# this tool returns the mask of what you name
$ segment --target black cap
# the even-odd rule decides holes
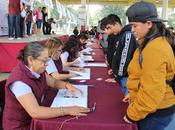
[[[158,19],[157,9],[156,8],[154,4],[148,2],[142,1],[141,2],[137,2],[129,7],[126,12],[126,16],[128,17],[129,22],[143,22],[147,21],[160,22],[166,22],[166,20]]]

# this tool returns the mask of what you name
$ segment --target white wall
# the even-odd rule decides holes
[[[8,13],[8,9],[7,4],[8,6],[7,2],[9,1],[5,0],[0,0],[0,36],[4,35],[8,35],[8,24],[7,19]]]

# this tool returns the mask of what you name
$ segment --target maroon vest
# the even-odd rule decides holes
[[[59,73],[63,73],[63,65],[60,57],[58,60],[53,60]]]
[[[43,73],[41,74],[39,79],[35,78],[31,73],[29,69],[22,63],[21,63],[17,65],[11,73],[11,74],[8,79],[5,88],[5,105],[3,115],[3,126],[4,130],[29,130],[30,128],[31,117],[29,115],[24,109],[21,105],[17,100],[13,93],[11,91],[9,87],[13,82],[17,81],[21,81],[25,83],[31,87],[32,91],[38,102],[41,106],[41,100],[42,96],[48,88],[47,84],[46,83],[45,74]]]
[[[9,0],[9,15],[20,15],[20,11],[21,13],[20,8],[20,0]]]

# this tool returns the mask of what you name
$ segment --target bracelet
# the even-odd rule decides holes
[[[61,116],[64,116],[64,112],[63,107],[60,107],[60,112]]]

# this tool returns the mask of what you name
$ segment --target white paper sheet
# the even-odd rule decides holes
[[[84,67],[84,63],[85,64],[81,57],[79,57],[75,60],[79,62],[78,64],[74,64],[73,66],[82,67]]]
[[[90,68],[85,68],[83,72],[81,72],[69,70],[70,73],[74,73],[79,75],[81,76],[74,77],[70,79],[82,80],[84,79],[85,80],[89,80],[90,78]]]
[[[84,49],[80,52],[90,53],[89,52],[93,50],[91,47],[88,47]]]
[[[81,59],[84,61],[93,61],[95,60],[91,57],[93,56],[84,55],[80,57],[82,58]]]
[[[88,97],[88,86],[86,85],[73,85],[76,87],[80,89],[83,93],[83,97],[80,96],[80,94],[76,94],[72,95],[67,89],[60,89],[53,101],[51,107],[58,107],[63,106],[61,107],[68,106],[78,106],[87,107]]]
[[[88,67],[107,67],[106,63],[86,63],[85,66]]]

